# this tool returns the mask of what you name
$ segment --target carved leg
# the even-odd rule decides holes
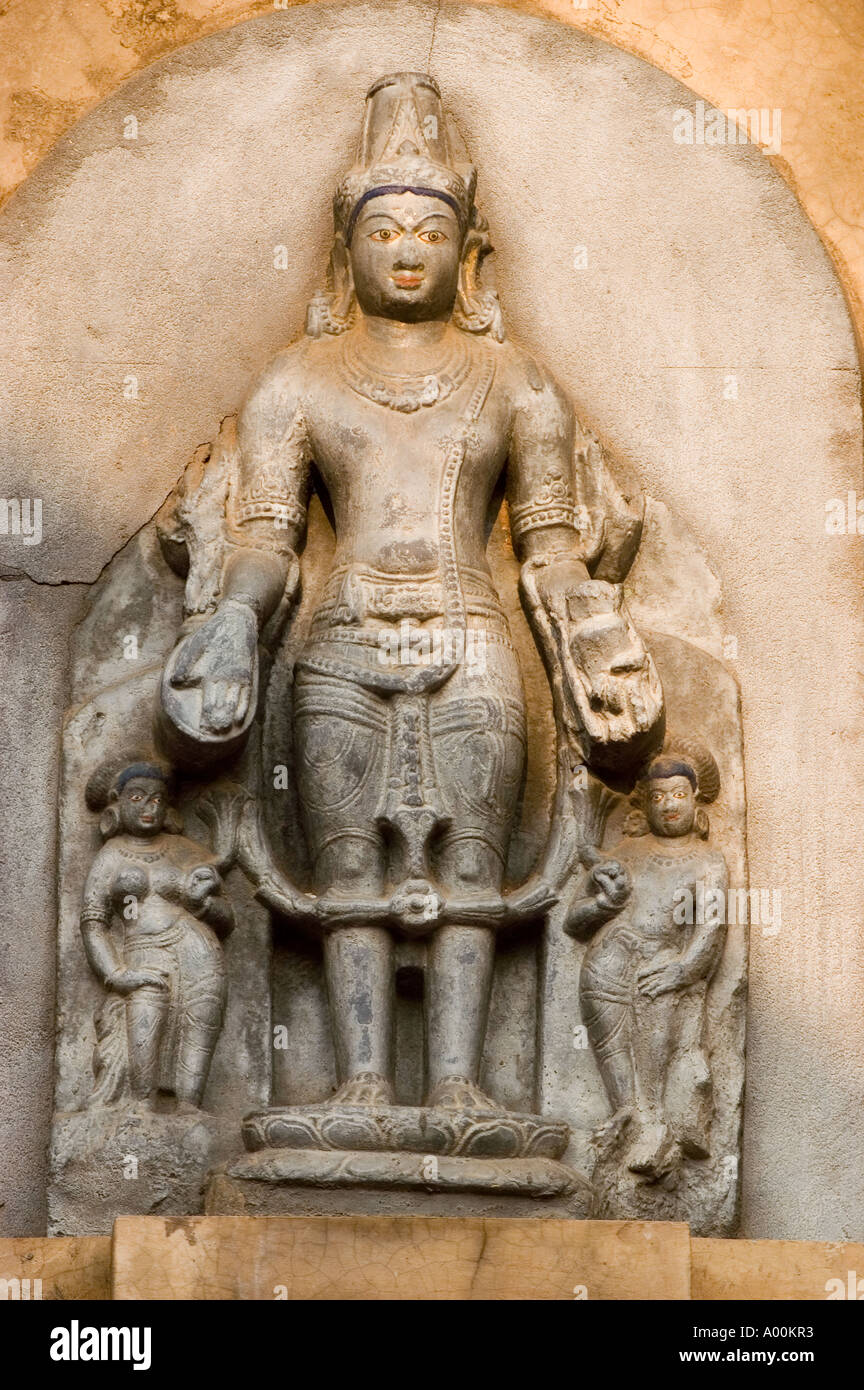
[[[332,1099],[337,1104],[385,1105],[392,1104],[394,1068],[393,1053],[394,1007],[393,946],[389,931],[373,927],[337,927],[325,936],[323,954],[340,1087]],[[315,861],[315,885],[320,895],[343,901],[349,908],[352,900],[381,897],[384,878],[384,847],[380,834],[350,826],[330,831]],[[315,826],[317,817],[309,811],[309,819]]]
[[[632,1172],[653,1177],[659,1176],[667,1170],[673,1142],[665,1110],[665,1093],[668,1073],[673,1053],[673,1038],[678,998],[673,992],[649,1001],[636,996],[633,1050],[636,1066],[639,1129],[628,1157],[628,1166]]]
[[[334,1097],[334,1103],[386,1105],[393,1101],[393,945],[389,932],[381,928],[361,927],[336,929],[325,938],[324,957],[339,1076],[344,1083]]]
[[[133,1097],[140,1100],[152,1098],[158,1089],[160,1052],[164,1027],[171,1001],[169,991],[143,985],[127,997],[126,1006],[130,1089]]]
[[[583,962],[580,979],[580,1007],[591,1045],[612,1110],[612,1115],[598,1130],[595,1137],[603,1145],[614,1145],[632,1118],[636,1105],[636,1087],[632,1047],[633,1019],[629,978],[631,968],[630,945],[613,932],[608,932],[589,946]]]
[[[188,1002],[181,1019],[175,1082],[175,1093],[180,1109],[200,1108],[212,1058],[221,1027],[224,1007],[224,995],[214,994]]]
[[[449,926],[436,931],[430,945],[427,972],[427,1007],[426,1012],[429,1094],[427,1104],[472,1109],[500,1109],[476,1086],[485,1035],[494,960],[494,934],[488,928]]]
[[[499,1107],[477,1085],[484,1044],[494,965],[495,933],[486,927],[451,925],[437,929],[429,943],[426,979],[426,1011],[428,1104],[457,1109],[500,1111]],[[436,873],[445,895],[464,897],[498,890],[503,865],[483,835],[459,828],[445,837],[437,854]]]
[[[683,1153],[689,1158],[704,1159],[710,1154],[710,1126],[713,1104],[711,1071],[703,1043],[705,1023],[705,985],[680,996],[675,1054],[667,1088],[667,1108],[672,1126]]]

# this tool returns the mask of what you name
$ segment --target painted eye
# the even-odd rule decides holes
[[[396,234],[392,229],[384,228],[380,228],[371,234],[371,239],[382,242],[386,242],[392,240]]]
[[[443,233],[438,230],[432,229],[427,231],[419,233],[419,238],[425,242],[434,244],[445,241],[447,239]]]
[[[142,797],[140,793],[134,792],[130,794],[130,800],[137,803],[141,801]]]

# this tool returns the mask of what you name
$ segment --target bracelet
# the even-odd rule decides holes
[[[256,620],[260,619],[260,603],[253,595],[238,593],[240,594],[233,594],[220,602],[219,607],[224,608],[231,606],[239,607],[248,612],[252,613]]]

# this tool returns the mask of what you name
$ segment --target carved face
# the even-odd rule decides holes
[[[167,808],[167,800],[164,784],[159,780],[142,777],[133,777],[123,787],[117,800],[122,830],[130,834],[147,836],[159,833],[164,827]]]
[[[462,243],[458,219],[448,205],[436,198],[409,193],[381,195],[370,200],[361,211],[351,240],[350,257],[358,303],[364,314],[411,322],[450,316],[457,290]]]
[[[696,803],[694,789],[686,776],[675,776],[667,779],[652,779],[647,784],[644,796],[645,813],[653,834],[664,837],[674,837],[687,834],[695,827]]]

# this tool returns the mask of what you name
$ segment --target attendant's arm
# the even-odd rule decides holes
[[[611,860],[598,863],[591,870],[584,885],[588,892],[583,891],[571,902],[564,924],[564,931],[578,940],[586,940],[601,926],[618,914],[631,895],[632,883],[627,869],[618,861]]]
[[[728,896],[728,871],[724,860],[718,855],[716,861],[707,867],[703,879],[705,896],[704,922],[696,924],[693,934],[681,960],[685,983],[689,985],[709,976],[715,968],[724,943],[726,931],[726,907]]]

